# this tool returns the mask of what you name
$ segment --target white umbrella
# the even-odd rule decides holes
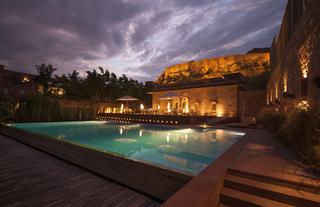
[[[128,102],[131,101],[136,101],[140,100],[130,96],[124,96],[122,97],[117,99],[117,100],[122,101],[126,101],[127,103],[127,107],[125,108],[128,108]]]

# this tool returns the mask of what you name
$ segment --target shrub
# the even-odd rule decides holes
[[[286,118],[283,114],[276,112],[268,112],[270,113],[265,113],[265,114],[259,117],[258,122],[259,123],[263,124],[269,131],[273,133],[277,133],[283,124],[285,122]]]
[[[9,102],[0,102],[0,123],[6,121],[10,119],[12,119],[14,112],[14,104]]]
[[[277,138],[295,151],[299,153],[308,163],[318,167],[320,167],[320,107],[310,110],[305,110],[302,108],[298,108],[294,110],[288,112],[278,113],[267,113],[261,116],[260,121],[268,130],[274,134],[276,138]]]

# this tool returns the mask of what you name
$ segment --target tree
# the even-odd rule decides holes
[[[80,73],[75,70],[74,69],[72,73],[68,73],[68,75],[62,74],[62,76],[55,76],[55,83],[61,87],[65,92],[65,97],[75,100],[81,100],[85,98],[85,94],[82,92],[84,91],[83,80],[80,78],[79,74]]]
[[[75,100],[89,100],[97,102],[104,101],[111,102],[122,96],[127,95],[133,96],[142,100],[149,104],[151,98],[147,94],[149,89],[142,83],[138,82],[138,81],[123,75],[118,78],[115,73],[111,73],[106,69],[100,67],[97,69],[86,71],[88,77],[80,78],[78,72],[74,71],[70,74],[66,75],[64,74],[60,76],[55,76],[55,84],[64,89],[65,93],[64,98]]]
[[[35,66],[38,73],[38,76],[36,77],[36,81],[41,85],[43,86],[43,93],[46,94],[48,93],[49,86],[52,81],[52,77],[53,73],[58,69],[56,68],[54,68],[51,64],[47,65],[43,63],[41,65],[37,65]]]

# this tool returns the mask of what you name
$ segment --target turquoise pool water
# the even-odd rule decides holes
[[[209,165],[239,139],[244,133],[237,131],[203,128],[173,128],[162,126],[156,126],[136,124],[137,125],[112,124],[104,122],[90,121],[85,122],[65,122],[43,123],[23,123],[15,124],[12,126],[36,133],[47,135],[53,138],[59,139],[81,144],[85,146],[107,152],[115,153],[128,158],[171,169],[184,173],[196,175]]]

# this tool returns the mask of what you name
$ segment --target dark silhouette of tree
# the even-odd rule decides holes
[[[63,88],[65,93],[63,98],[73,100],[81,100],[97,102],[113,102],[118,98],[122,96],[127,95],[132,96],[144,101],[147,104],[151,104],[151,99],[147,93],[152,89],[148,86],[147,88],[143,83],[138,82],[138,81],[123,75],[118,78],[116,74],[111,72],[111,73],[106,69],[100,67],[96,69],[86,71],[87,76],[85,78],[81,78],[78,72],[73,69],[73,73],[63,74],[59,76],[57,74],[54,79],[49,78],[53,82],[54,86],[58,87]]]
[[[43,63],[41,65],[37,65],[35,66],[38,73],[38,76],[36,77],[36,81],[41,85],[43,86],[43,92],[44,94],[48,94],[49,85],[52,83],[52,76],[53,74],[57,69],[52,66],[51,64],[47,65]]]

